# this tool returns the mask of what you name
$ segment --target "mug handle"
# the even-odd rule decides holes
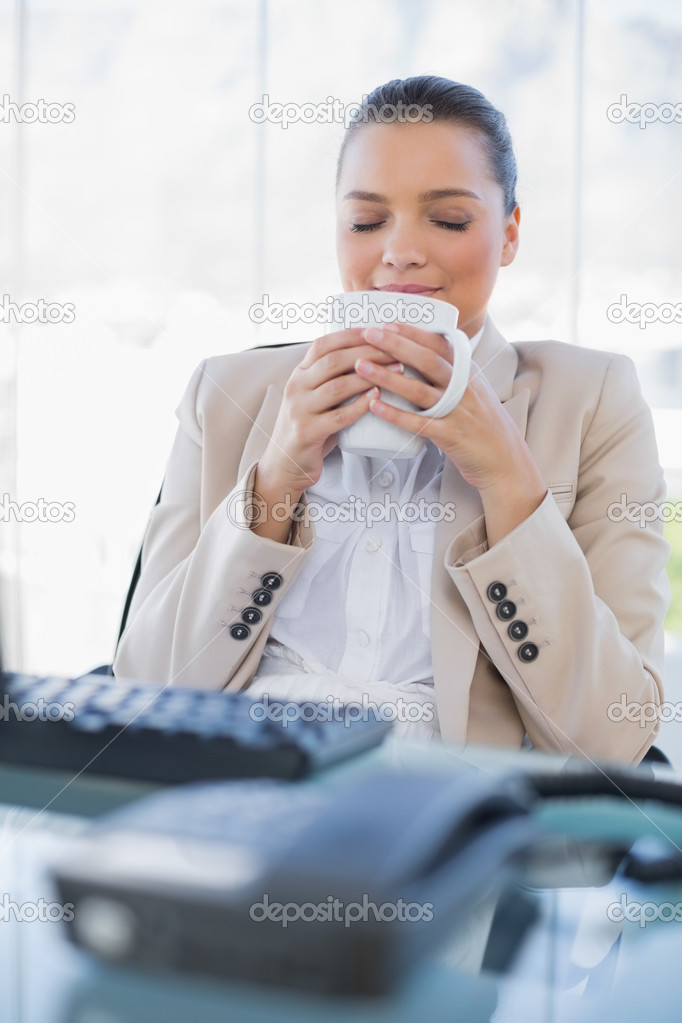
[[[458,329],[448,330],[439,332],[453,345],[454,352],[452,372],[447,386],[443,394],[437,402],[429,408],[417,411],[415,414],[431,418],[442,418],[455,408],[462,397],[468,384],[471,356],[471,349],[470,340],[464,332]]]

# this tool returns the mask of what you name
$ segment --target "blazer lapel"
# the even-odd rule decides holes
[[[443,738],[448,741],[465,743],[469,711],[469,692],[479,651],[480,642],[467,606],[444,566],[446,550],[455,535],[465,529],[482,516],[483,510],[478,490],[467,483],[449,460],[445,459],[439,499],[443,505],[453,502],[457,516],[452,524],[442,520],[436,526],[431,594],[431,628],[434,681]],[[517,351],[503,338],[489,318],[474,355],[474,361],[490,382],[495,392],[521,432],[525,436],[530,391],[525,389],[513,395],[513,388],[518,362]]]

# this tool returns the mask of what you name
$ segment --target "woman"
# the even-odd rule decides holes
[[[180,425],[161,496],[145,536],[142,573],[114,665],[115,673],[198,687],[240,689],[295,698],[371,695],[382,701],[404,699],[421,711],[416,731],[454,741],[537,748],[638,762],[654,739],[656,725],[623,711],[624,704],[661,704],[667,548],[659,522],[644,527],[609,512],[619,502],[660,502],[665,494],[651,419],[629,358],[552,341],[509,344],[486,315],[499,268],[512,262],[518,249],[520,213],[515,197],[516,167],[504,117],[473,88],[428,76],[388,83],[371,94],[345,136],[337,172],[338,258],[344,290],[382,289],[424,293],[454,304],[473,351],[472,373],[464,397],[447,417],[430,420],[390,407],[379,398],[384,387],[427,409],[443,393],[453,357],[447,340],[413,326],[335,331],[312,342],[209,359],[195,372],[178,410]],[[313,502],[338,505],[352,497],[376,498],[383,490],[399,504],[419,498],[456,506],[455,521],[389,522],[378,536],[365,523],[302,519],[295,511]],[[388,462],[340,452],[334,434],[364,414],[378,416],[428,438],[419,456]],[[412,117],[390,121],[383,112],[409,109]],[[402,376],[404,364],[418,369],[426,382]]]

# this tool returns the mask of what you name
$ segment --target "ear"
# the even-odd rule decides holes
[[[509,265],[515,258],[519,245],[520,206],[516,206],[512,213],[507,220],[504,235],[504,243],[501,255],[500,265],[503,266]]]

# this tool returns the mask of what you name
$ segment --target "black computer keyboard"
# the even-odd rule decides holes
[[[255,777],[298,778],[379,744],[391,727],[371,714],[365,719],[334,714],[337,719],[324,720],[328,705],[305,703],[302,715],[291,714],[296,705],[286,701],[286,718],[273,719],[273,701],[253,700],[245,693],[207,691],[130,682],[95,674],[74,680],[5,673],[0,685],[5,700],[0,715],[0,762],[173,784],[200,780]],[[318,716],[310,712],[311,705],[321,708]]]

